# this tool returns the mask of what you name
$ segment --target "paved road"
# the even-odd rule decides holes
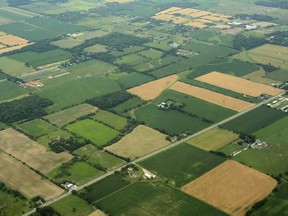
[[[155,151],[142,157],[135,160],[118,168],[108,172],[104,174],[104,175],[94,179],[91,181],[77,188],[76,191],[78,191],[105,178],[106,177],[113,174],[116,171],[120,171],[121,169],[129,164],[136,163],[167,150],[187,141],[192,138],[206,132],[207,131],[217,127],[220,125],[232,120],[238,117],[267,103],[284,94],[286,93],[282,93],[280,94],[260,103],[242,112],[236,114],[222,121],[212,125],[196,133],[181,140],[171,144],[165,147]],[[70,195],[72,193],[69,191],[62,195],[41,205],[40,207],[45,207],[50,205]],[[36,211],[35,209],[32,210],[22,215],[23,216],[28,216]]]

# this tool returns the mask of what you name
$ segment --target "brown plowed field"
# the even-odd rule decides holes
[[[196,78],[196,80],[213,85],[226,89],[227,89],[244,94],[254,97],[258,97],[262,94],[276,95],[281,93],[284,91],[283,90],[275,88],[274,87],[258,83],[253,82],[245,79],[225,74],[217,72],[212,72]]]
[[[240,112],[249,108],[255,105],[255,104],[244,101],[224,95],[208,90],[194,86],[185,83],[179,82],[178,82],[171,87],[169,87],[173,90],[186,94],[190,95],[209,102],[212,103]]]
[[[225,162],[193,181],[182,187],[182,190],[191,195],[218,208],[231,215],[240,216],[244,216],[247,211],[252,205],[268,196],[277,185],[277,181],[269,176],[232,160],[230,160]]]
[[[151,100],[155,98],[161,94],[164,90],[168,88],[176,82],[178,78],[178,75],[172,75],[167,77],[150,82],[130,89],[127,91],[132,94],[136,95],[145,100]]]

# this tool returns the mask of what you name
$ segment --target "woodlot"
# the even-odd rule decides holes
[[[258,171],[234,161],[230,160],[225,162],[193,181],[182,187],[182,190],[191,195],[218,208],[231,215],[244,216],[246,212],[252,205],[268,196],[277,185],[277,181],[271,177]]]
[[[255,104],[244,101],[234,98],[221,94],[208,90],[194,86],[182,82],[178,82],[171,87],[169,87],[173,90],[199,98],[206,101],[219,105],[226,108],[240,112],[249,108],[255,105]]]

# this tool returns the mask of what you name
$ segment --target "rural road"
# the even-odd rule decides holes
[[[122,166],[116,169],[109,171],[103,175],[90,181],[85,184],[78,187],[77,187],[76,191],[78,191],[105,178],[106,177],[113,174],[115,171],[119,171],[124,167],[130,164],[136,163],[167,150],[187,141],[192,138],[197,136],[210,130],[217,127],[220,125],[232,120],[259,107],[273,100],[279,96],[280,96],[286,93],[285,92],[270,98],[244,111],[238,113],[221,121],[206,128],[179,141],[173,143],[167,146],[155,151],[140,158],[134,160],[129,163]],[[60,196],[47,202],[40,206],[41,207],[39,208],[48,206],[70,195],[72,191],[68,191]],[[36,209],[35,208],[30,211],[22,215],[23,216],[28,216],[36,211]]]

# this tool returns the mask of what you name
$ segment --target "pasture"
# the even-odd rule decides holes
[[[1,57],[0,60],[0,70],[1,68],[3,72],[12,76],[16,76],[26,74],[31,73],[35,71],[32,67],[27,67],[24,62],[18,61],[17,61],[8,57]]]
[[[88,78],[80,78],[75,80],[67,81],[63,83],[59,83],[53,86],[49,86],[36,92],[36,94],[45,98],[48,98],[54,102],[55,104],[44,109],[49,113],[74,105],[82,103],[86,100],[94,97],[103,95],[117,91],[121,90],[120,89],[119,85],[115,82],[107,78],[86,77]],[[61,94],[58,93],[61,92]]]
[[[192,117],[187,114],[180,112],[176,110],[160,110],[156,105],[152,104],[148,104],[134,111],[136,118],[139,122],[144,122],[148,126],[170,135],[172,136],[181,133],[189,131],[189,132],[194,133],[199,131],[209,126],[209,124],[197,118]]]
[[[119,131],[123,130],[126,127],[127,123],[127,119],[123,117],[112,113],[104,110],[99,110],[95,115],[91,117],[92,119],[98,121],[107,125]]]
[[[126,162],[106,152],[98,150],[94,145],[88,144],[74,151],[75,154],[80,156],[82,159],[87,161],[88,163],[96,165],[99,165],[109,170],[112,170],[116,168],[121,166],[122,165]]]
[[[222,127],[235,132],[240,132],[248,134],[251,134],[262,128],[263,128],[282,118],[286,116],[284,112],[270,108],[263,106],[260,107],[255,109],[236,118],[220,126]]]
[[[257,97],[261,95],[262,94],[266,94],[274,96],[279,94],[283,92],[283,90],[275,88],[271,86],[266,85],[250,81],[245,79],[232,76],[217,72],[212,72],[210,73],[196,78],[196,80],[220,87],[222,88],[231,90],[239,93],[248,95],[253,97]]]
[[[91,180],[104,174],[104,172],[99,170],[98,170],[92,166],[84,162],[80,161],[76,161],[71,163],[63,164],[59,167],[55,169],[48,174],[48,177],[59,183],[67,182],[67,181],[75,183],[78,186],[83,184]]]
[[[48,120],[51,123],[58,126],[58,127],[62,127],[72,122],[77,120],[78,118],[89,115],[90,114],[96,113],[98,110],[98,108],[93,106],[89,104],[84,104],[77,105],[73,107],[65,109],[55,113],[49,115],[44,117],[44,119]]]
[[[52,170],[59,166],[59,165],[72,159],[72,155],[66,152],[64,152],[57,154],[53,152],[47,150],[47,148],[35,142],[29,138],[11,128],[1,131],[0,132],[0,149],[11,155],[16,158],[25,163],[36,170],[37,170],[44,174],[48,174]]]
[[[286,60],[286,56],[288,55],[288,48],[284,46],[280,46],[271,44],[265,44],[263,45],[250,50],[244,51],[236,56],[236,58],[241,59],[239,60],[254,62],[265,64],[270,64],[276,67],[281,67],[281,69],[287,70],[288,68],[288,64]]]
[[[212,216],[225,215],[225,214],[218,210],[198,200],[187,195],[176,189],[170,187],[163,184],[148,183],[143,182],[139,182],[130,185],[122,190],[118,191],[115,193],[95,203],[99,208],[112,215],[125,215],[129,216],[136,215],[143,212],[148,215],[173,215],[177,216],[184,215],[199,215],[204,214],[208,216]]]
[[[113,129],[98,122],[94,121],[90,119],[84,119],[86,120],[81,120],[67,126],[66,125],[66,129],[84,138],[89,140],[99,147],[105,145],[112,140],[117,137],[120,133],[114,129]]]
[[[160,59],[162,57],[163,53],[160,51],[153,49],[148,49],[150,50],[145,50],[138,53],[138,55],[143,56],[151,60],[158,59]]]
[[[76,38],[63,38],[65,39],[61,39],[56,41],[51,42],[51,44],[52,44],[59,47],[59,48],[66,49],[70,49],[74,47],[78,46],[84,42],[83,40],[80,40]]]
[[[105,148],[105,150],[117,155],[132,159],[132,160],[150,153],[168,145],[169,143],[170,142],[165,139],[166,135],[148,127],[141,125],[139,125],[130,133],[125,136],[120,140],[116,143],[112,145]]]
[[[268,146],[264,148],[258,149],[249,149],[246,151],[242,152],[234,157],[233,159],[252,167],[260,171],[268,174],[277,176],[281,173],[286,173],[288,170],[288,166],[286,162],[288,158],[288,152],[287,148],[288,144],[288,137],[287,139],[288,130],[286,126],[288,122],[288,116],[272,123],[267,126],[262,128],[253,134],[262,141],[267,142]]]
[[[41,136],[49,134],[52,132],[57,130],[58,129],[54,126],[40,119],[36,119],[34,120],[17,125],[17,128],[24,132],[26,134],[35,139],[40,137]]]
[[[14,98],[18,98],[22,97],[26,95],[28,95],[29,89],[24,89],[26,88],[21,87],[14,83],[6,80],[7,81],[4,81],[0,82],[0,89],[1,93],[0,95],[0,99],[1,103],[3,101],[10,100]]]
[[[56,50],[52,50],[41,53],[33,52],[34,51],[29,51],[17,54],[12,55],[9,57],[15,60],[18,61],[25,63],[29,63],[28,64],[35,68],[40,66],[58,62],[69,59],[72,57],[72,54],[66,51],[65,51],[58,49],[54,49]]]
[[[87,202],[75,195],[71,195],[69,196],[64,198],[52,204],[51,207],[62,216],[81,216],[91,214],[89,213],[93,212],[93,207],[87,203]]]
[[[42,196],[45,200],[49,200],[61,195],[64,191],[49,181],[37,174],[29,168],[19,161],[9,156],[5,152],[0,151],[0,181],[5,183],[7,186],[20,192],[25,196],[30,199],[36,196]]]
[[[129,89],[128,92],[132,94],[136,95],[145,100],[151,100],[155,98],[161,94],[164,90],[168,88],[176,82],[178,78],[178,75],[172,75],[158,80],[152,81],[148,83]]]
[[[84,52],[93,53],[98,53],[105,52],[107,51],[107,47],[103,45],[99,44],[95,44],[97,45],[93,45],[84,49]]]
[[[129,183],[129,182],[122,179],[121,175],[117,175],[113,174],[95,183],[80,191],[80,196],[84,199],[91,203],[95,203],[96,201],[101,199],[125,187],[130,184]]]
[[[235,111],[216,105],[189,95],[185,94],[172,90],[168,89],[169,90],[164,91],[160,96],[155,99],[154,98],[154,102],[160,103],[162,102],[173,103],[174,106],[181,105],[183,106],[182,110],[190,114],[195,115],[201,118],[211,120],[209,121],[217,122],[230,116],[237,113]]]
[[[189,95],[209,102],[229,109],[240,112],[245,110],[255,105],[251,103],[234,98],[224,95],[208,90],[194,86],[181,82],[177,82],[177,83],[170,87],[170,89]]]
[[[166,179],[167,179],[178,187],[182,186],[195,179],[202,175],[216,166],[220,164],[225,161],[225,158],[216,155],[202,150],[192,146],[184,143],[160,153],[145,160],[140,162],[139,164],[150,171]]]
[[[194,146],[202,149],[208,151],[215,151],[223,147],[237,139],[239,136],[236,134],[219,128],[215,128],[208,131],[189,140],[186,143],[190,144]]]
[[[67,70],[72,73],[71,74],[82,77],[91,76],[98,76],[113,73],[116,69],[116,67],[106,62],[99,60],[97,60],[93,59],[95,60],[91,60],[83,62],[82,62],[73,66],[68,67]]]
[[[137,73],[130,73],[132,74],[123,75],[125,76],[120,76],[117,80],[120,85],[121,86],[125,89],[127,89],[143,84],[151,81],[155,79],[154,78],[145,74]]]
[[[277,181],[271,177],[234,161],[230,160],[225,162],[188,184],[182,187],[182,190],[191,195],[225,212],[230,215],[245,215],[248,209],[252,207],[252,205],[268,196],[277,185]]]

